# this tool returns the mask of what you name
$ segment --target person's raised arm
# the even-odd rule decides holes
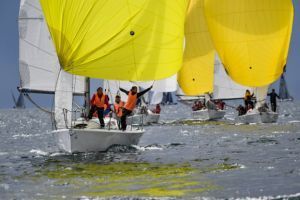
[[[120,90],[121,91],[127,95],[129,94],[129,91],[126,90],[122,88],[119,88]]]
[[[138,93],[137,96],[138,98],[146,93],[151,90],[153,86],[152,86],[147,89]]]

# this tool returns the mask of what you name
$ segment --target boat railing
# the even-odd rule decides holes
[[[80,113],[81,117],[84,115],[85,111],[85,109],[77,108],[73,110],[68,110],[70,109],[62,108],[63,112],[65,127],[68,129],[72,129],[76,126],[78,126],[78,124],[76,124],[76,121],[78,119],[78,115],[76,114]],[[143,116],[140,119],[140,123],[134,123],[134,115],[132,115],[130,122],[130,126],[131,132],[134,126],[135,128],[143,130],[144,128],[144,114],[140,114]],[[110,130],[112,129],[111,124],[113,116],[113,112],[112,111],[108,113],[109,117],[109,121],[107,125],[107,129]],[[69,121],[68,116],[69,116],[68,113],[71,112],[71,122]],[[84,123],[85,120],[84,117],[82,122]],[[75,120],[73,120],[74,118]]]

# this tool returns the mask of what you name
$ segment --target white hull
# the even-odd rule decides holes
[[[217,120],[221,119],[225,116],[226,112],[227,111],[221,110],[214,110],[204,109],[206,110],[193,111],[192,114],[193,118],[199,120],[204,121],[213,120]]]
[[[137,145],[142,134],[143,136],[144,130],[134,130],[122,131],[118,130],[96,129],[62,129],[60,130],[53,131],[53,134],[60,150],[71,153],[80,152],[94,152],[105,151],[113,145]]]
[[[93,152],[106,151],[110,146],[115,145],[137,145],[141,136],[144,134],[144,130],[139,129],[128,126],[127,130],[125,131],[118,130],[117,121],[118,120],[107,118],[104,119],[105,123],[105,129],[99,129],[100,125],[98,118],[94,118],[87,122],[81,118],[74,122],[73,121],[74,125],[85,125],[84,128],[64,129],[53,131],[53,134],[60,150],[71,153],[80,152]]]
[[[147,125],[155,123],[158,123],[160,116],[160,114],[150,113],[149,114],[145,115],[147,114],[136,114],[132,116],[127,117],[127,124],[130,125]]]
[[[247,114],[240,116],[238,116],[236,121],[239,121],[237,122],[245,124],[260,123],[276,123],[278,119],[278,113],[273,112],[269,111],[270,112],[261,112],[263,113],[255,112],[247,113]]]

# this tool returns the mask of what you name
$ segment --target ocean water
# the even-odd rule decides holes
[[[71,155],[59,152],[51,133],[51,121],[49,115],[35,109],[19,110],[0,110],[0,199],[131,199],[280,199],[300,199],[300,103],[285,102],[279,104],[280,116],[277,124],[263,124],[242,125],[234,123],[235,110],[229,109],[225,120],[218,122],[199,122],[188,120],[191,116],[190,109],[182,104],[162,107],[161,123],[154,126],[145,127],[146,131],[137,146],[114,146],[106,152],[98,153],[75,154]]]

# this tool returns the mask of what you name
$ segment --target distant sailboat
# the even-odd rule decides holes
[[[278,118],[278,114],[270,111],[261,111],[264,106],[269,85],[278,79],[283,72],[283,69],[286,64],[287,60],[292,30],[294,12],[292,0],[268,0],[264,1],[258,0],[204,0],[204,7],[206,19],[213,42],[216,49],[229,76],[236,82],[242,85],[253,88],[256,98],[257,103],[255,109],[245,115],[240,117],[244,123],[253,123],[260,122],[267,123],[276,122]]]
[[[205,94],[210,93],[213,99],[235,99],[242,98],[247,88],[236,83],[227,75],[221,62],[214,48],[204,15],[204,0],[191,0],[188,8],[185,30],[186,37],[185,40],[185,49],[183,66],[179,73],[178,83],[182,91],[178,91],[185,96],[179,95],[179,98],[187,100],[199,100],[199,97],[204,98]],[[206,120],[215,120],[222,119],[225,115],[225,110],[208,108],[191,112],[195,119]],[[208,99],[208,94],[206,99]]]
[[[293,98],[290,94],[288,90],[287,84],[285,78],[284,74],[282,74],[280,79],[279,94],[280,100],[285,101],[293,101]]]
[[[24,95],[21,91],[19,94],[19,96],[17,100],[12,92],[12,96],[15,106],[14,104],[14,108],[19,109],[24,109],[26,108],[25,103]]]

